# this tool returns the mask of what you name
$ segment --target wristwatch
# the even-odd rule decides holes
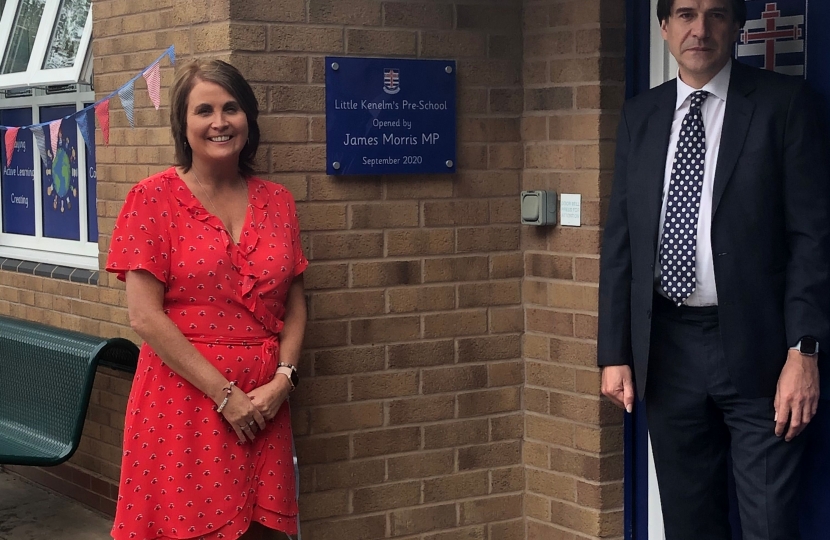
[[[291,390],[293,391],[299,383],[299,377],[297,369],[294,365],[288,363],[280,362],[279,361],[278,366],[277,373],[282,373],[287,376],[291,385]]]
[[[798,350],[802,355],[811,356],[816,356],[819,351],[819,346],[818,342],[815,337],[809,336],[804,336],[799,341],[793,349]]]

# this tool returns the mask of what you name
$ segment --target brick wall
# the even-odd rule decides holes
[[[620,0],[525,0],[524,5],[524,111],[522,127],[525,155],[522,189],[545,189],[582,195],[582,228],[522,229],[525,272],[523,291],[526,319],[523,351],[526,369],[524,462],[527,476],[526,510],[528,539],[622,537],[623,474],[622,413],[600,397],[600,378],[596,362],[596,319],[601,228],[613,167],[613,140],[624,93],[624,2]]]
[[[523,469],[521,462],[522,417],[520,395],[523,373],[520,350],[522,257],[519,251],[518,198],[522,153],[519,130],[521,111],[520,2],[401,2],[313,0],[309,2],[284,2],[284,9],[269,8],[271,1],[249,2],[232,15],[240,36],[257,36],[232,53],[232,61],[243,70],[266,99],[264,165],[270,178],[288,185],[297,199],[310,267],[306,277],[311,312],[303,361],[303,388],[294,401],[295,431],[301,466],[303,531],[312,539],[371,538],[523,538]],[[457,175],[429,177],[329,177],[325,175],[324,58],[325,54],[458,59],[459,150]]]

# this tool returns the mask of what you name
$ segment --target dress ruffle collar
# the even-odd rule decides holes
[[[239,302],[244,306],[273,333],[280,332],[283,323],[265,309],[260,298],[253,293],[260,276],[253,271],[254,265],[250,258],[260,241],[259,228],[257,224],[264,220],[269,200],[268,191],[261,182],[251,178],[246,181],[248,189],[248,206],[245,223],[241,232],[238,244],[234,242],[221,220],[206,209],[178,174],[174,166],[167,171],[172,193],[180,205],[197,220],[217,230],[232,266],[232,271],[238,275],[240,287],[236,289]]]

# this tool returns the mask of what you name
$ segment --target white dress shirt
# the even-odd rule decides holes
[[[714,175],[718,157],[732,63],[731,59],[718,74],[701,89],[710,93],[701,108],[705,131],[706,143],[703,181],[697,228],[696,259],[695,275],[696,281],[695,290],[684,303],[689,306],[710,306],[718,304],[711,243],[711,228]],[[689,86],[682,81],[678,72],[676,107],[672,124],[662,192],[662,205],[658,235],[661,239],[665,219],[667,198],[670,186],[672,166],[683,120],[690,108],[691,94],[698,90]],[[656,290],[665,296],[660,285],[659,242],[655,268]]]

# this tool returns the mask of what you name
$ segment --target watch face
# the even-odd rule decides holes
[[[816,339],[808,336],[801,339],[800,353],[807,355],[812,355],[816,354],[818,344]]]
[[[299,377],[296,371],[292,369],[291,376],[291,381],[292,385],[296,387],[299,383]]]

